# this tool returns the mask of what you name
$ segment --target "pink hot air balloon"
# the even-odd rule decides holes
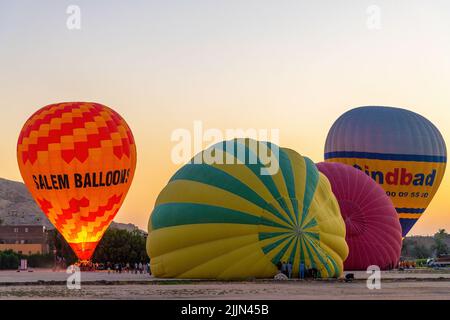
[[[338,201],[346,226],[346,240],[349,247],[349,255],[344,264],[344,270],[366,270],[369,265],[377,265],[383,270],[390,269],[397,265],[400,256],[402,243],[402,229],[395,209],[390,199],[379,185],[363,172],[350,166],[339,163],[323,162],[316,165],[319,171],[325,175],[330,182],[332,190]]]

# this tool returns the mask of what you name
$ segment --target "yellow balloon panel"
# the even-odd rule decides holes
[[[384,189],[396,208],[400,219],[411,219],[415,220],[419,219],[431,201],[438,189],[445,172],[446,163],[439,162],[392,161],[358,158],[330,158],[325,161],[332,162],[338,162],[350,165],[364,172],[371,177]]]
[[[300,264],[317,269],[322,277],[338,277],[342,271],[343,261],[349,252],[345,240],[345,226],[339,211],[339,207],[326,177],[319,174],[313,162],[291,150],[278,148],[272,144],[262,143],[277,156],[272,159],[279,169],[272,175],[260,174],[271,164],[258,160],[254,163],[244,162],[241,155],[236,156],[226,146],[229,142],[215,145],[196,157],[200,157],[204,154],[214,154],[222,158],[234,158],[234,164],[216,163],[190,163],[181,168],[172,178],[160,194],[150,218],[147,245],[153,274],[158,277],[229,279],[255,277],[272,277],[276,274],[278,262],[292,262],[294,275],[298,274]],[[231,143],[236,149],[244,147],[245,153],[250,159],[258,150],[250,145],[255,141],[235,139]]]

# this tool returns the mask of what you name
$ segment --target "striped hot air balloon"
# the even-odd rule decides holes
[[[299,265],[303,262],[306,268],[316,268],[322,277],[336,277],[341,274],[348,249],[345,239],[345,226],[340,213],[338,204],[331,190],[328,180],[319,172],[311,160],[285,148],[280,149],[274,144],[245,139],[238,139],[214,145],[198,155],[175,174],[159,195],[149,221],[147,247],[151,262],[152,273],[158,277],[228,279],[252,277],[273,277],[277,272],[277,263],[291,261],[294,275],[298,275]],[[272,157],[266,159],[267,153]]]
[[[121,116],[111,109],[98,103],[70,102],[50,105],[39,110],[31,116],[25,124],[20,134],[17,147],[18,164],[24,181],[30,192],[42,210],[72,248],[80,260],[89,260],[101,238],[121,206],[133,179],[136,162],[136,148],[131,130]]]
[[[383,270],[395,268],[399,260],[402,244],[401,228],[396,211],[390,199],[379,185],[364,173],[350,166],[339,163],[322,162],[317,164],[318,170],[327,177],[340,206],[340,210],[346,225],[346,240],[349,247],[349,255],[344,263],[344,270],[365,270],[372,265],[376,265]]]
[[[439,131],[429,120],[418,114],[404,109],[388,107],[371,106],[352,109],[338,118],[331,128],[326,139],[324,159],[329,162],[339,162],[350,165],[364,172],[381,185],[393,202],[398,214],[402,228],[402,233],[405,237],[410,230],[422,215],[438,189],[444,175],[447,159],[446,147],[442,136]]]

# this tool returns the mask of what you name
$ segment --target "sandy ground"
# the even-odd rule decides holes
[[[436,299],[450,300],[450,271],[382,272],[381,290],[369,290],[366,285],[366,279],[368,275],[364,272],[355,272],[356,281],[349,283],[337,280],[300,281],[296,280],[285,281],[263,280],[226,282],[189,280],[184,281],[156,279],[148,275],[132,274],[82,273],[81,277],[82,281],[80,290],[69,290],[65,283],[68,275],[64,272],[53,272],[49,270],[37,270],[33,273],[5,271],[0,272],[0,299],[176,299],[231,299],[235,300],[256,299],[279,299],[283,300],[292,299]]]
[[[0,285],[8,283],[21,283],[44,282],[65,282],[69,276],[65,271],[60,271],[54,272],[50,269],[37,269],[32,272],[20,271],[22,272],[12,271],[0,271]],[[121,273],[112,273],[108,274],[108,272],[81,272],[81,282],[91,282],[106,281],[110,282],[121,281],[150,281],[154,279],[147,274]]]

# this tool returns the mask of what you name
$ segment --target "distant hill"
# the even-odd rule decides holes
[[[43,225],[50,229],[54,229],[54,227],[37,205],[26,187],[23,183],[7,180],[0,177],[0,224],[5,225]],[[127,224],[112,222],[110,227],[129,231],[138,230],[140,229],[131,223]]]
[[[137,231],[141,232],[142,234],[146,234],[148,233],[140,229],[135,225],[130,223],[127,224],[115,222],[113,221],[110,226],[110,228],[114,229],[125,230],[130,232]]]
[[[0,219],[3,225],[43,225],[49,228],[53,228],[51,223],[36,204],[26,187],[23,183],[8,180],[0,178]]]

